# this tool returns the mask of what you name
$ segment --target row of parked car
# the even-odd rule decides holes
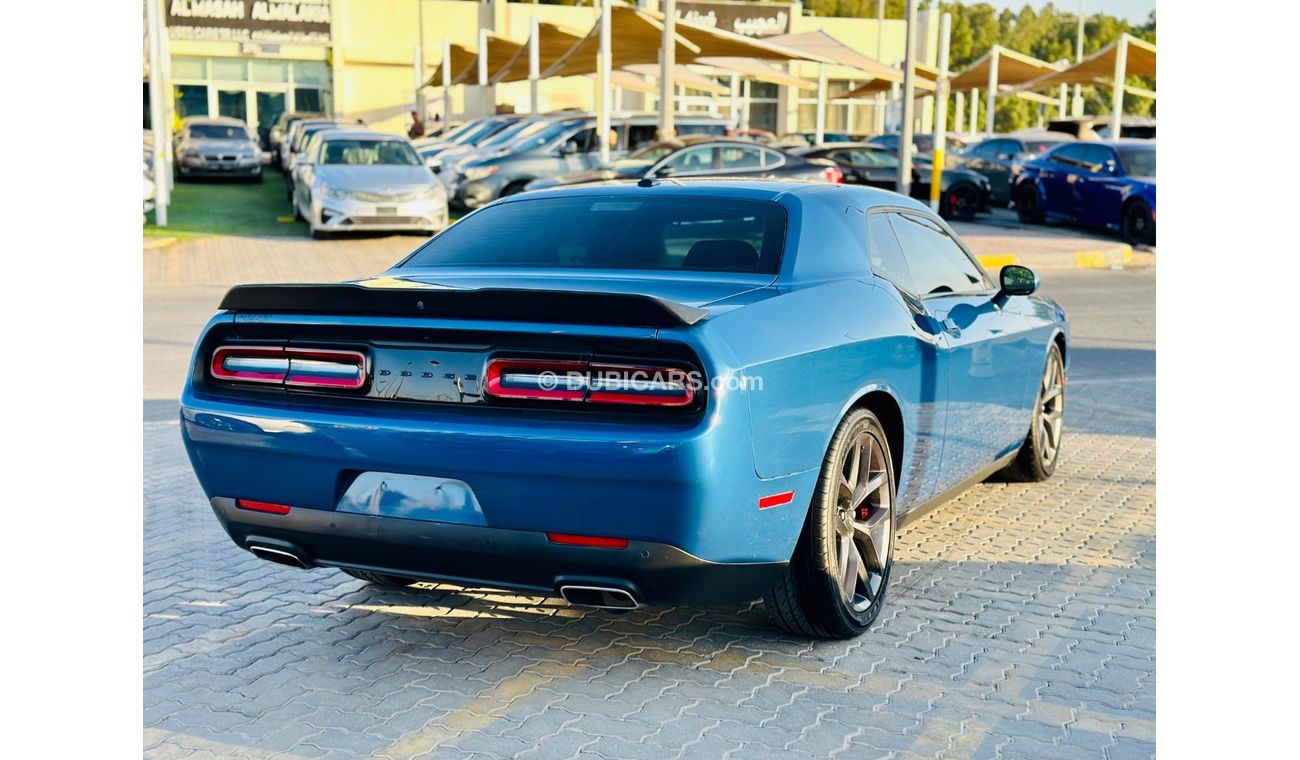
[[[606,136],[614,160],[602,165],[595,116],[573,110],[539,115],[502,114],[477,118],[418,141],[366,129],[357,119],[330,118],[318,113],[285,113],[269,132],[270,151],[263,155],[245,124],[230,118],[187,119],[177,141],[177,176],[244,176],[260,180],[263,162],[279,165],[296,216],[307,222],[314,236],[359,229],[435,231],[447,226],[450,211],[471,211],[504,196],[551,187],[609,181],[715,176],[860,184],[893,190],[898,179],[897,135],[880,135],[865,141],[834,140],[810,145],[798,135],[775,139],[768,133],[734,135],[724,119],[698,113],[677,116],[678,137],[656,141],[657,114],[616,115]],[[1031,130],[963,146],[954,138],[941,176],[940,211],[946,218],[969,220],[993,206],[1014,204],[1022,222],[1062,220],[1110,230],[1137,244],[1155,242],[1154,140],[1122,140],[1117,143],[1081,140],[1066,132]],[[916,135],[911,191],[917,199],[929,199],[932,170],[929,135]]]

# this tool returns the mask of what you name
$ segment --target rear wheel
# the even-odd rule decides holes
[[[852,411],[841,423],[828,450],[804,528],[789,567],[764,598],[774,623],[790,632],[813,637],[843,639],[861,635],[876,618],[883,605],[893,560],[895,479],[887,438],[877,417],[865,408]]]
[[[1130,202],[1124,207],[1122,219],[1122,231],[1125,241],[1132,245],[1151,244],[1155,243],[1155,221],[1152,216],[1151,208],[1145,201],[1138,199]]]
[[[1037,396],[1031,428],[1016,457],[1000,474],[1009,481],[1034,482],[1045,480],[1053,474],[1059,457],[1063,428],[1065,393],[1065,380],[1062,356],[1058,345],[1053,343],[1049,351]]]
[[[1016,188],[1015,199],[1017,215],[1021,223],[1038,224],[1044,222],[1044,215],[1040,196],[1035,186],[1030,182],[1025,182]]]
[[[944,218],[962,220],[966,221],[973,220],[980,205],[979,192],[974,186],[967,184],[958,184],[949,189],[944,198],[941,208]]]
[[[402,576],[345,568],[340,568],[347,574],[375,585],[390,587],[408,587],[416,584],[420,581]]]

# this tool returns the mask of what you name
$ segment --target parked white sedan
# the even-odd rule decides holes
[[[319,238],[335,233],[354,231],[412,231],[435,232],[448,226],[447,193],[406,138],[364,130],[331,130],[319,134],[312,148],[299,157],[295,172],[294,206],[297,215],[308,222],[313,237]]]

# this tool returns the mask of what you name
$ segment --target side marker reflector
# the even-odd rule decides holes
[[[548,532],[547,537],[550,542],[558,544],[602,548],[613,548],[620,549],[627,548],[630,540],[623,538],[612,538]]]
[[[767,509],[788,504],[793,501],[794,495],[794,491],[789,491],[783,493],[775,494],[763,497],[758,500],[758,509]]]
[[[242,509],[279,515],[283,515],[287,514],[291,511],[291,507],[273,503],[241,499],[237,499],[236,504],[238,508]]]

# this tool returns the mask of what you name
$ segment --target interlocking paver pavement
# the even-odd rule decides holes
[[[645,609],[622,615],[576,609],[558,600],[432,584],[413,591],[377,589],[334,570],[297,571],[261,561],[231,543],[214,520],[185,458],[176,421],[155,417],[145,423],[144,739],[147,757],[382,757],[827,758],[922,757],[1091,758],[1150,757],[1155,747],[1155,478],[1152,275],[1099,272],[1060,282],[1059,295],[1074,319],[1078,347],[1069,389],[1069,437],[1056,476],[1044,484],[982,484],[900,532],[891,599],[872,631],[851,642],[815,642],[789,637],[768,626],[762,605]],[[295,248],[258,241],[233,245],[232,256],[254,262],[249,246],[299,261],[283,279],[326,280]],[[241,264],[213,253],[219,285],[239,276]],[[1131,291],[1141,304],[1123,312],[1115,293]],[[412,246],[409,239],[360,246]],[[146,272],[167,272],[147,255]]]

